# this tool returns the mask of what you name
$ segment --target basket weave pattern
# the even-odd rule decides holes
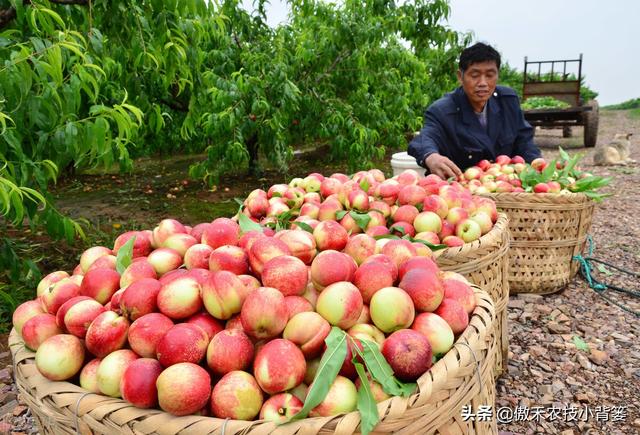
[[[271,422],[226,420],[200,416],[175,417],[161,411],[140,409],[122,400],[91,393],[69,382],[52,382],[41,376],[35,365],[35,354],[27,349],[18,334],[13,329],[9,341],[15,367],[16,383],[21,395],[27,403],[43,434],[159,434],[174,435],[199,434],[288,434],[309,435],[334,433],[345,434],[359,433],[360,414],[356,412],[330,417],[304,419],[279,426]],[[495,316],[494,303],[487,293],[475,287],[478,305],[471,318],[469,325],[449,352],[418,380],[419,392],[407,398],[394,397],[378,404],[380,422],[372,434],[395,433],[408,435],[437,433],[446,434],[498,434],[495,419],[488,422],[464,421],[461,412],[463,405],[470,405],[475,413],[480,405],[495,406],[495,386],[493,372],[496,354],[496,341],[494,332]]]
[[[487,195],[494,199],[499,209],[508,215],[511,235],[511,246],[509,256],[509,284],[511,293],[528,293],[547,294],[561,290],[568,284],[578,271],[578,264],[571,259],[583,250],[588,232],[591,226],[595,203],[583,194],[544,194],[522,193],[500,193]]]
[[[509,267],[508,251],[510,247],[509,220],[506,214],[500,213],[493,229],[478,240],[459,247],[436,251],[436,261],[441,270],[458,272],[464,276],[472,283],[487,291],[494,300],[496,313],[496,334],[498,342],[498,356],[496,362],[496,376],[500,375],[507,368],[508,346],[507,307],[509,298],[508,265]]]

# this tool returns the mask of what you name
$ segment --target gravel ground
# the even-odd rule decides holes
[[[564,291],[550,296],[528,295],[512,296],[508,307],[510,344],[508,372],[498,380],[496,405],[493,409],[494,419],[498,413],[500,434],[640,434],[640,332],[639,318],[609,303],[589,288],[581,278],[576,278]],[[640,229],[640,166],[636,164],[613,167],[591,167],[590,150],[583,166],[600,175],[608,175],[615,178],[607,190],[614,195],[597,207],[591,233],[595,243],[595,257],[636,272],[640,272],[640,250],[636,239]],[[29,411],[21,401],[12,380],[11,365],[0,371],[0,434],[32,434],[38,432]],[[598,144],[606,144],[617,133],[632,132],[632,157],[640,162],[640,119],[628,117],[628,112],[601,112]],[[581,129],[576,127],[573,138],[561,139],[558,131],[542,130],[537,139],[546,158],[556,157],[558,144],[570,150],[581,145]],[[604,278],[621,286],[640,290],[639,279],[614,273]],[[640,300],[627,296],[612,295],[617,301],[634,310],[640,311]],[[6,361],[7,353],[1,352],[0,361]],[[6,343],[1,343],[0,351],[6,351]]]
[[[508,373],[498,379],[496,408],[504,415],[498,429],[505,434],[559,433],[564,434],[640,434],[640,319],[609,303],[588,287],[585,281],[578,277],[562,292],[549,296],[527,295],[512,296],[508,307],[510,344]],[[606,190],[614,195],[596,207],[591,233],[595,244],[594,257],[640,274],[640,250],[637,239],[640,227],[640,167],[637,163],[625,166],[593,167],[590,149],[582,166],[599,175],[613,176],[613,182]],[[629,118],[627,112],[610,112],[602,111],[598,144],[606,144],[617,133],[633,133],[631,143],[632,157],[640,162],[640,119]],[[569,149],[581,140],[581,129],[575,128],[575,138],[561,139],[558,131],[541,131],[538,141],[546,158],[556,157],[558,144]],[[639,278],[615,273],[609,276],[598,271],[598,278],[640,292]],[[640,313],[640,299],[613,293],[611,298]],[[579,350],[575,344],[582,345],[581,340],[589,346],[588,350]]]

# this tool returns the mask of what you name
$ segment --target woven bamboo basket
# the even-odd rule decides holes
[[[271,422],[227,420],[198,416],[175,417],[158,410],[139,409],[122,400],[91,393],[69,382],[52,382],[41,376],[35,365],[35,354],[27,349],[19,335],[13,329],[9,339],[13,360],[17,386],[22,397],[29,406],[42,434],[159,434],[163,435],[242,434],[288,434],[309,435],[334,433],[349,434],[359,433],[360,414],[356,412],[323,418],[309,418],[279,426]],[[381,420],[372,434],[393,433],[409,435],[438,433],[443,434],[497,434],[496,420],[484,421],[464,421],[462,407],[466,405],[475,413],[481,405],[495,407],[494,361],[496,354],[496,342],[494,333],[495,313],[493,299],[483,290],[475,288],[479,304],[471,317],[469,326],[458,339],[451,350],[418,380],[419,392],[407,398],[394,397],[378,404],[378,409]]]
[[[436,261],[441,270],[458,272],[466,277],[469,281],[487,291],[494,300],[496,313],[496,335],[498,342],[498,356],[496,360],[496,377],[506,370],[508,357],[508,339],[507,308],[510,292],[508,280],[508,252],[510,245],[509,220],[506,214],[500,213],[493,229],[478,240],[459,247],[449,248],[436,252]]]
[[[558,194],[509,193],[482,195],[490,197],[496,202],[498,209],[508,215],[511,235],[511,246],[509,256],[509,284],[511,293],[526,293],[549,294],[563,289],[577,273],[579,264],[571,259],[584,249],[587,234],[591,226],[594,208],[594,202],[585,195],[576,193]]]

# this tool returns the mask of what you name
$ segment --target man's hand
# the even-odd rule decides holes
[[[437,153],[433,153],[428,156],[425,160],[425,165],[429,170],[433,174],[437,175],[446,180],[451,177],[457,177],[462,174],[461,170],[448,158]]]

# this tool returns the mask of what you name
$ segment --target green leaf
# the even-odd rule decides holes
[[[238,222],[242,233],[246,233],[253,230],[263,232],[263,227],[259,223],[255,222],[243,213],[238,213]]]
[[[294,224],[303,230],[309,232],[309,233],[313,233],[313,228],[308,224],[304,222],[298,221]]]
[[[366,179],[362,180],[364,181],[361,181],[360,185],[359,185],[361,189],[365,192],[368,192],[370,185]]]
[[[571,160],[571,158],[566,151],[564,151],[562,147],[559,147],[559,154],[562,160],[567,161]]]
[[[444,244],[433,244],[427,241],[410,237],[407,239],[413,242],[419,243],[423,244],[428,247],[433,251],[442,250],[442,249],[446,249],[448,246]]]
[[[392,239],[397,240],[402,239],[398,236],[393,234],[384,234],[380,235],[377,235],[373,237],[375,240],[384,239]]]
[[[581,338],[578,336],[573,336],[573,341],[576,346],[577,349],[580,350],[587,352],[591,350],[590,349],[586,342]]]
[[[360,388],[358,389],[357,404],[357,408],[361,415],[361,431],[363,435],[368,435],[379,422],[379,415],[376,402],[373,396],[368,379],[365,372],[364,367],[361,363],[355,361],[354,365],[359,378],[361,382]]]
[[[598,264],[597,267],[598,270],[608,276],[612,276],[614,274],[606,268],[605,265],[601,264]]]
[[[398,226],[394,225],[389,228],[390,231],[397,231],[401,233],[404,236],[406,232],[404,228],[402,226]]]
[[[367,340],[359,340],[363,346],[361,355],[369,372],[375,381],[379,382],[386,393],[391,395],[408,397],[414,392],[417,387],[416,383],[405,383],[401,382],[394,376],[392,368],[387,362],[376,344]],[[358,354],[361,351],[357,350]]]
[[[135,242],[136,236],[133,236],[119,249],[117,254],[116,261],[116,269],[118,273],[122,274],[128,266],[132,263],[133,257],[133,247]]]
[[[349,212],[346,210],[341,210],[336,212],[336,220],[340,220]]]
[[[327,347],[321,359],[315,378],[311,385],[303,406],[299,413],[293,416],[292,420],[297,420],[305,418],[311,410],[321,403],[328,393],[330,388],[337,376],[347,355],[347,336],[345,332],[339,328],[334,326],[325,341]]]
[[[359,213],[353,210],[349,212],[349,213],[359,227],[364,231],[366,231],[368,225],[371,220],[371,216],[367,213]]]

